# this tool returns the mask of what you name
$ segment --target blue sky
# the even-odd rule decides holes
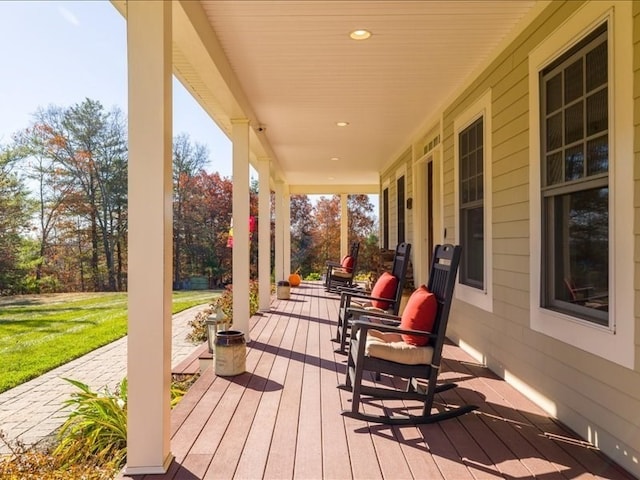
[[[28,126],[35,111],[50,104],[67,107],[89,98],[100,101],[108,111],[115,106],[127,113],[126,27],[124,19],[108,1],[0,1],[0,41],[3,46],[2,71],[0,78],[0,145],[9,143],[13,133]],[[190,134],[191,140],[208,146],[211,162],[207,171],[216,171],[225,176],[231,177],[231,143],[180,84],[174,79],[174,135],[184,132]]]
[[[0,42],[3,46],[2,67],[0,78],[0,146],[10,142],[12,134],[28,126],[37,108],[52,105],[68,107],[89,98],[100,101],[107,110],[116,106],[127,114],[126,22],[109,1],[12,1],[0,0]],[[229,140],[178,81],[174,79],[174,134],[188,133],[192,141],[206,145],[209,150],[210,163],[206,169],[228,177],[232,176],[232,148]],[[372,195],[371,199],[377,212],[377,195]],[[320,197],[312,194],[311,198],[314,202]],[[251,170],[252,178],[258,176]]]

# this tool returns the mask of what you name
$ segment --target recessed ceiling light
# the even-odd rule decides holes
[[[372,34],[371,32],[365,29],[359,29],[352,31],[349,35],[351,39],[358,40],[364,40],[370,38]]]
[[[349,123],[348,122],[340,121],[341,122],[336,122],[336,125],[340,127],[344,127],[349,125]]]
[[[335,177],[331,176],[330,177],[329,175],[328,180],[335,180]]]
[[[339,157],[331,157],[330,160],[333,161],[338,161],[339,159]]]

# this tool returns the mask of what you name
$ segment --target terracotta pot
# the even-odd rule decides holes
[[[299,274],[295,273],[289,275],[288,280],[291,286],[295,287],[299,286],[301,282],[301,278]]]

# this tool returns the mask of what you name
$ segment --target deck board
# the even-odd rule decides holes
[[[205,370],[171,415],[171,449],[176,458],[165,475],[126,477],[138,480],[220,478],[255,479],[348,479],[412,478],[447,479],[541,478],[545,480],[587,478],[632,479],[627,473],[506,383],[453,344],[445,345],[442,377],[457,382],[458,388],[437,395],[437,402],[452,404],[473,403],[479,406],[477,412],[436,424],[419,426],[389,426],[373,424],[341,416],[340,410],[350,408],[350,394],[335,387],[345,379],[346,356],[333,352],[337,345],[330,340],[334,336],[339,299],[337,295],[326,294],[319,283],[304,282],[299,288],[292,288],[290,300],[273,300],[270,311],[251,319],[251,340],[247,349],[247,372],[233,377],[217,377],[212,369]],[[419,403],[388,400],[382,406],[392,409],[413,410]],[[381,404],[365,400],[362,407],[374,413]],[[405,380],[383,376],[380,382],[400,384]]]

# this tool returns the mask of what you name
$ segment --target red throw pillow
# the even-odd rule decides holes
[[[354,260],[352,256],[347,255],[343,260],[341,264],[342,268],[344,268],[350,274],[353,268]]]
[[[371,291],[371,296],[381,298],[395,298],[398,281],[396,277],[385,271],[378,279],[374,285],[373,289]],[[386,311],[390,306],[392,302],[388,302],[379,300],[372,300],[371,302],[372,306]]]
[[[412,293],[403,312],[401,319],[400,328],[431,332],[434,324],[438,306],[437,300],[435,295],[427,290],[425,286],[423,285]],[[423,346],[428,344],[429,338],[425,336],[420,336],[403,334],[402,338],[405,343],[418,346]]]

